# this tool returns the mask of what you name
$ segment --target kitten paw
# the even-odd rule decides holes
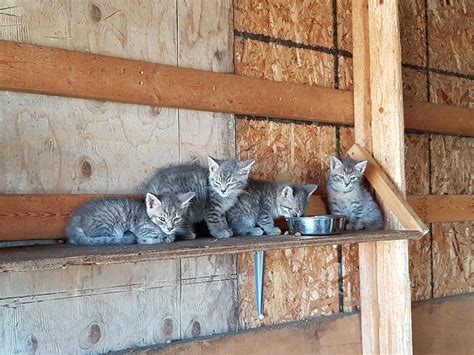
[[[344,229],[349,230],[354,230],[354,225],[350,222],[346,224],[346,228]]]
[[[273,231],[273,235],[281,235],[281,229],[277,227],[275,227]]]
[[[224,229],[219,231],[211,233],[214,238],[219,239],[225,239],[231,237],[233,234],[232,230],[228,229]]]
[[[235,234],[238,235],[251,235],[256,236],[263,235],[264,233],[264,232],[261,228],[257,227],[253,227],[253,228],[235,230]]]
[[[364,225],[363,222],[359,221],[355,221],[357,222],[354,222],[353,226],[354,230],[360,230],[364,229]]]
[[[196,238],[196,234],[194,232],[186,230],[186,231],[179,232],[181,233],[179,235],[182,239],[187,240],[192,240]]]

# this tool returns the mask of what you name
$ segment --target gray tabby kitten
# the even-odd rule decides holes
[[[227,223],[225,216],[228,209],[233,206],[237,198],[247,186],[250,170],[255,161],[219,160],[208,157],[208,168],[195,164],[182,164],[158,170],[146,185],[145,190],[158,194],[170,194],[192,192],[196,195],[189,207],[185,220],[187,225],[205,221],[212,236],[218,239],[231,237],[233,233]],[[188,231],[188,240],[196,237],[192,231]]]
[[[327,187],[329,205],[331,213],[345,215],[348,220],[346,227],[347,230],[358,230],[363,229],[372,230],[383,229],[384,223],[380,209],[372,196],[362,183],[363,174],[367,165],[367,161],[357,161],[350,159],[346,159],[340,160],[335,157],[331,157],[330,166],[330,174]]]
[[[129,199],[111,199],[92,201],[86,203],[73,214],[66,229],[66,235],[70,244],[87,245],[130,244],[136,243],[141,244],[155,244],[165,242],[169,243],[174,241],[177,235],[187,231],[183,228],[184,216],[190,202],[194,197],[193,192],[174,196],[155,196],[147,193],[145,204],[140,201]]]
[[[237,202],[227,213],[227,221],[236,235],[260,235],[264,234],[272,235],[281,233],[280,229],[274,225],[274,219],[280,217],[298,217],[304,215],[309,197],[316,189],[318,185],[298,185],[250,180],[247,188],[244,193],[239,196]]]

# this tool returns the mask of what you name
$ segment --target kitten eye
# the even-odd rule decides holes
[[[358,180],[357,179],[357,177],[353,176],[349,179],[352,181]]]
[[[335,175],[335,178],[340,181],[344,180],[342,179],[344,178],[340,175]]]
[[[165,222],[165,218],[163,217],[158,217],[159,221],[164,222]]]
[[[177,222],[177,221],[181,220],[181,217],[175,217],[173,220],[173,222]]]

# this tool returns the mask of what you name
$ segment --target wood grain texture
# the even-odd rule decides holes
[[[387,174],[395,184],[387,190],[401,195],[388,197],[381,195],[380,199],[384,210],[386,226],[390,228],[399,225],[397,221],[389,211],[396,212],[391,202],[398,201],[403,212],[409,211],[407,218],[413,222],[412,226],[426,234],[427,229],[403,199],[405,193],[403,93],[401,73],[401,52],[398,7],[397,2],[378,2],[363,0],[353,0],[353,11],[354,59],[354,78],[355,83],[366,81],[366,85],[354,90],[354,104],[366,109],[355,111],[355,134],[356,142],[368,148],[375,159],[367,152],[365,158],[369,160],[369,166],[378,164],[386,171],[380,170],[380,176]],[[361,320],[362,342],[363,354],[382,354],[389,353],[412,354],[411,306],[409,276],[408,241],[399,242],[382,242],[359,245],[360,275]],[[369,167],[365,174],[370,183],[379,194],[384,193],[371,178],[371,172]],[[362,33],[362,39],[358,42],[356,33]],[[353,158],[359,159],[364,157],[354,155]],[[353,145],[358,151],[360,146]]]
[[[37,246],[33,247],[7,248],[0,250],[1,259],[0,266],[0,271],[24,271],[40,269],[48,269],[61,268],[73,265],[120,263],[126,261],[143,261],[207,256],[223,254],[232,254],[263,250],[277,250],[350,243],[363,243],[375,240],[386,240],[415,239],[420,238],[420,233],[413,231],[363,231],[355,233],[344,233],[340,235],[319,237],[310,239],[302,237],[284,236],[249,237],[239,237],[220,240],[205,238],[201,238],[191,241],[182,241],[169,244],[162,244],[150,246],[139,245],[98,247],[76,247],[68,245]]]
[[[287,323],[283,325],[269,326],[231,334],[221,335],[166,345],[162,345],[127,351],[123,353],[136,355],[193,354],[209,354],[213,355],[255,353],[258,346],[258,354],[287,354],[291,353],[304,354],[362,354],[360,327],[360,313],[320,317],[309,320]],[[459,296],[418,302],[413,305],[413,335],[414,353],[422,355],[445,354],[452,353],[454,348],[457,354],[471,354],[474,347],[474,342],[472,336],[472,329],[474,321],[474,297],[472,293]]]
[[[419,231],[424,235],[430,230],[427,227],[416,214],[412,207],[408,203],[402,194],[398,192],[398,189],[377,163],[366,150],[355,144],[349,151],[348,155],[355,160],[367,160],[368,164],[365,172],[365,176],[380,197],[380,198],[383,203],[398,220],[404,228]]]
[[[91,200],[111,197],[143,199],[142,195],[84,195],[0,195],[0,240],[19,240],[60,239],[64,238],[66,225],[72,213],[84,203]],[[474,219],[474,203],[471,195],[412,195],[407,197],[408,202],[426,223],[443,222],[469,221]],[[323,215],[329,213],[326,198],[320,195],[314,195],[309,201],[306,215]],[[309,182],[319,182],[326,178],[317,174],[308,176],[302,173],[295,176]],[[306,171],[315,171],[311,168]],[[298,168],[293,171],[298,173]],[[292,180],[292,176],[287,180]],[[299,157],[304,162],[305,160]]]
[[[0,89],[7,90],[148,105],[180,108],[225,113],[233,113],[343,124],[353,124],[353,105],[351,92],[318,87],[275,82],[237,76],[162,65],[50,48],[0,41],[0,52],[3,65],[0,66]],[[470,136],[474,135],[474,122],[471,110],[460,107],[452,107],[407,100],[405,107],[406,115],[406,128],[416,130],[466,135]]]

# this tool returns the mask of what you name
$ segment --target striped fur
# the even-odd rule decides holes
[[[345,229],[352,230],[358,230],[363,229],[372,230],[383,229],[384,226],[382,214],[379,207],[370,193],[363,185],[363,175],[368,161],[355,161],[351,159],[346,159],[340,160],[335,157],[331,157],[330,166],[330,174],[327,187],[328,195],[328,200],[331,213],[345,215],[348,221]]]
[[[208,168],[195,164],[184,164],[171,166],[157,171],[154,175],[145,185],[144,191],[155,193],[176,193],[193,192],[196,196],[191,202],[186,217],[186,224],[192,224],[205,221],[212,236],[218,239],[232,237],[232,231],[228,226],[225,216],[228,209],[233,206],[237,198],[247,185],[249,174],[254,161],[219,160],[208,157]]]

